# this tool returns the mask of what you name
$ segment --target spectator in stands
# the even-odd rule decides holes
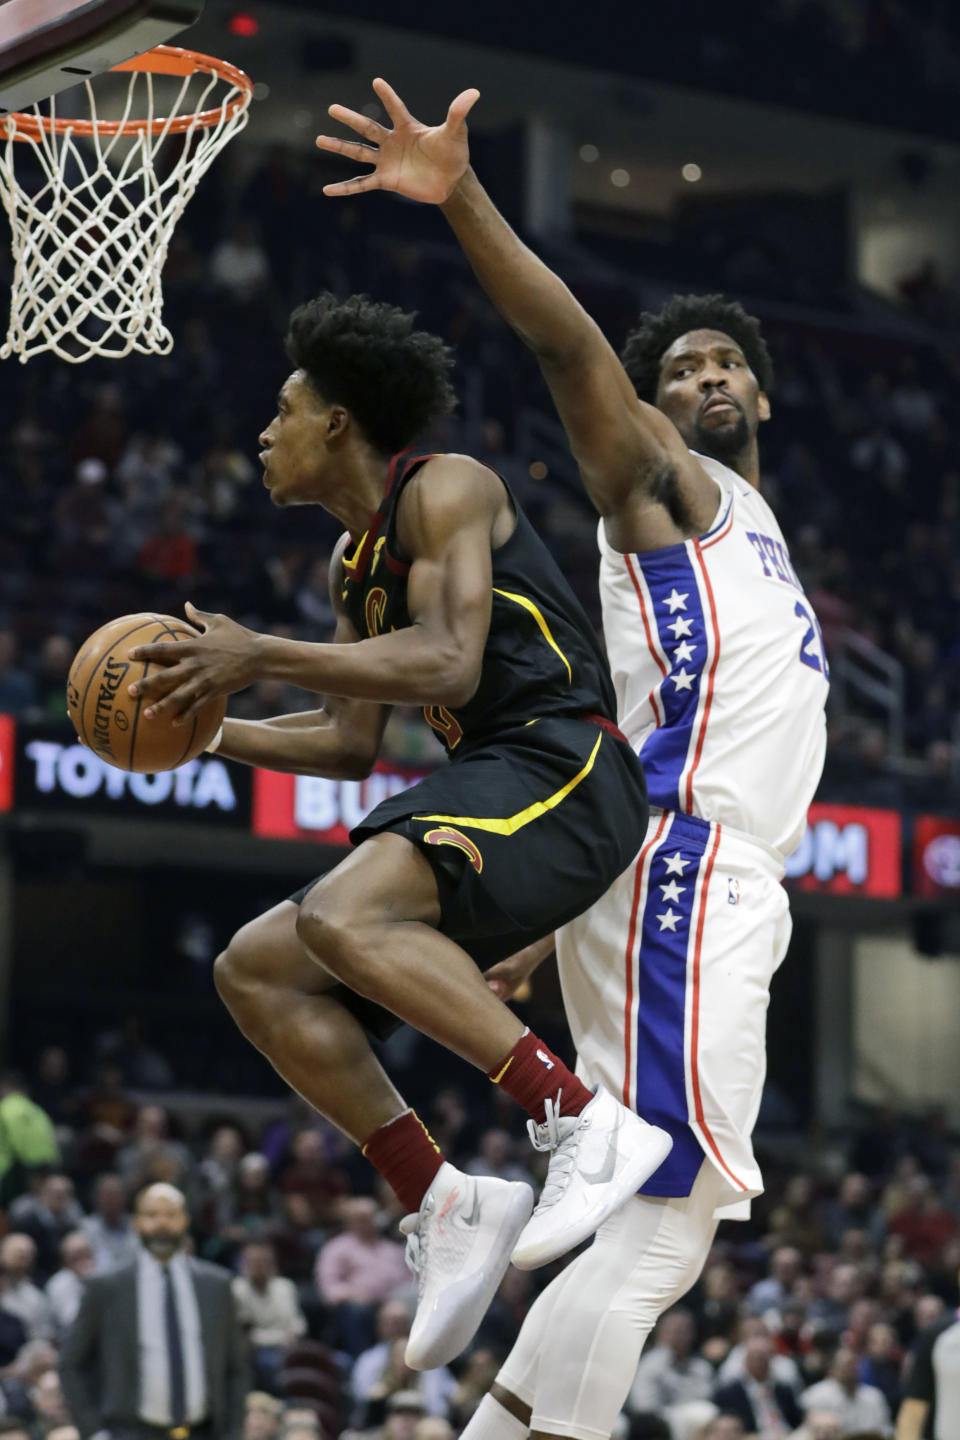
[[[735,1328],[736,1342],[720,1365],[716,1378],[717,1386],[724,1386],[744,1379],[746,1375],[746,1356],[748,1346],[751,1340],[758,1337],[769,1341],[771,1348],[770,1376],[772,1381],[790,1388],[798,1394],[802,1386],[802,1377],[797,1361],[789,1355],[776,1352],[770,1327],[761,1317],[742,1315]]]
[[[0,1413],[9,1413],[30,1419],[33,1415],[33,1404],[29,1394],[41,1375],[57,1366],[58,1353],[54,1344],[44,1340],[27,1341],[17,1353],[12,1364],[6,1368],[0,1384],[2,1399],[0,1403]]]
[[[895,1415],[900,1402],[901,1388],[902,1352],[896,1332],[892,1326],[882,1321],[876,1321],[871,1325],[868,1333],[866,1351],[858,1360],[857,1377],[862,1385],[874,1387],[883,1393],[891,1413]]]
[[[112,1062],[101,1062],[96,1065],[94,1083],[82,1101],[81,1114],[83,1122],[105,1142],[117,1149],[124,1142],[135,1123],[138,1111],[137,1107],[125,1092],[121,1067]]]
[[[747,1299],[748,1306],[753,1314],[764,1316],[770,1312],[781,1313],[786,1303],[792,1296],[802,1269],[802,1256],[794,1246],[782,1245],[774,1249],[770,1258],[770,1272],[767,1278],[757,1281],[750,1290]]]
[[[515,1159],[513,1139],[507,1131],[498,1128],[486,1131],[481,1135],[478,1147],[478,1154],[464,1165],[466,1172],[475,1175],[499,1178],[511,1181],[521,1181],[533,1186],[534,1182],[528,1170]]]
[[[627,1406],[631,1412],[656,1412],[666,1407],[690,1400],[709,1398],[713,1385],[713,1370],[709,1363],[695,1354],[696,1333],[692,1314],[688,1309],[677,1306],[667,1311],[660,1319],[656,1328],[654,1345],[641,1356]]]
[[[18,1354],[27,1342],[27,1333],[25,1325],[19,1317],[6,1309],[5,1297],[11,1283],[0,1265],[0,1369],[5,1369],[12,1364]]]
[[[175,1083],[173,1069],[161,1052],[144,1038],[140,1017],[133,1013],[128,1013],[117,1028],[110,1028],[97,1035],[96,1043],[98,1060],[115,1063],[121,1070],[124,1084],[142,1090],[159,1090],[171,1088]]]
[[[243,1406],[243,1432],[239,1440],[278,1440],[284,1415],[284,1403],[273,1395],[268,1395],[264,1390],[251,1390]]]
[[[848,1325],[850,1308],[862,1292],[862,1277],[856,1265],[848,1264],[838,1264],[833,1267],[826,1284],[826,1293],[815,1299],[810,1307],[809,1316],[818,1329],[827,1329],[840,1334]]]
[[[357,1356],[371,1344],[375,1307],[410,1283],[401,1245],[382,1237],[378,1229],[376,1206],[372,1199],[359,1197],[344,1201],[342,1208],[345,1230],[322,1247],[317,1261],[316,1284],[321,1297],[334,1314],[341,1342],[350,1355]]]
[[[315,1127],[298,1131],[291,1141],[289,1162],[281,1169],[278,1185],[281,1195],[293,1193],[303,1195],[310,1205],[313,1228],[327,1230],[337,1223],[342,1199],[349,1193],[350,1186],[346,1173],[330,1164],[323,1135]]]
[[[66,715],[66,688],[68,675],[76,652],[76,645],[68,636],[61,634],[48,635],[41,645],[39,666],[36,676],[36,691],[34,707],[31,713],[32,718],[53,721],[62,721]]]
[[[76,1200],[73,1181],[65,1174],[51,1174],[44,1178],[36,1195],[29,1194],[19,1197],[10,1208],[10,1223],[12,1228],[31,1237],[37,1248],[36,1272],[39,1279],[45,1283],[57,1268],[60,1259],[61,1245],[65,1236],[77,1229],[83,1219],[83,1212]]]
[[[33,1281],[36,1258],[36,1245],[29,1235],[13,1233],[6,1236],[0,1244],[0,1266],[7,1280],[2,1299],[2,1308],[22,1320],[28,1339],[52,1339],[54,1332],[53,1316],[48,1299]]]
[[[199,560],[197,546],[186,525],[187,497],[183,492],[175,492],[162,506],[155,526],[144,540],[137,557],[138,568],[147,577],[154,580],[179,581],[196,577]]]
[[[123,1181],[119,1175],[108,1173],[99,1176],[95,1184],[93,1213],[83,1220],[80,1228],[89,1241],[93,1252],[95,1273],[102,1273],[134,1260],[138,1250],[136,1231],[127,1209],[127,1192]]]
[[[11,629],[0,629],[0,712],[18,717],[23,715],[35,706],[35,683],[29,672],[18,665],[18,645],[16,633]]]
[[[239,1164],[233,1189],[226,1197],[221,1210],[219,1226],[222,1239],[236,1246],[263,1235],[279,1222],[281,1213],[277,1198],[271,1185],[269,1165],[265,1156],[257,1152],[251,1152],[243,1156]]]
[[[239,304],[246,305],[266,291],[271,279],[268,257],[260,242],[257,224],[249,219],[241,219],[234,227],[230,235],[219,243],[211,256],[210,273],[215,285],[229,292]]]
[[[192,1159],[186,1145],[170,1137],[170,1120],[166,1111],[162,1106],[151,1105],[142,1107],[138,1114],[132,1140],[119,1154],[117,1166],[131,1194],[152,1181],[163,1180],[181,1188],[189,1185],[192,1169]]]
[[[781,1202],[772,1209],[768,1223],[770,1233],[784,1245],[797,1247],[804,1254],[814,1252],[822,1247],[823,1233],[816,1214],[813,1180],[809,1175],[793,1175],[787,1183]]]
[[[769,1337],[757,1334],[748,1341],[745,1348],[743,1378],[721,1386],[713,1392],[712,1399],[721,1411],[727,1411],[739,1417],[747,1434],[755,1434],[801,1424],[803,1414],[791,1387],[778,1382],[771,1375],[772,1346]]]
[[[859,1382],[857,1356],[853,1350],[844,1347],[838,1350],[828,1377],[805,1390],[801,1397],[801,1404],[806,1412],[824,1411],[836,1415],[845,1431],[861,1429],[875,1429],[885,1436],[892,1432],[890,1409],[883,1394],[878,1388]]]
[[[256,1240],[243,1247],[240,1274],[233,1280],[233,1290],[240,1324],[247,1334],[252,1348],[256,1383],[272,1393],[276,1389],[287,1348],[306,1331],[306,1324],[294,1282],[277,1274],[276,1256],[272,1245]]]
[[[449,1421],[438,1416],[426,1415],[418,1420],[413,1430],[413,1440],[454,1440],[455,1433]]]
[[[377,1440],[413,1440],[417,1425],[424,1416],[424,1406],[417,1390],[402,1390],[391,1395],[386,1404],[386,1419],[380,1430],[376,1432]]]
[[[270,1394],[260,1391],[251,1391],[246,1397],[241,1440],[279,1440],[283,1415],[283,1406],[281,1401]]]
[[[825,1218],[826,1237],[833,1248],[838,1247],[844,1231],[853,1228],[859,1228],[867,1231],[871,1247],[876,1251],[882,1243],[886,1229],[884,1218],[878,1206],[872,1201],[870,1180],[864,1175],[854,1172],[842,1178],[836,1200],[827,1207]]]
[[[69,1055],[63,1047],[58,1045],[44,1046],[40,1052],[31,1086],[31,1093],[34,1100],[47,1114],[56,1127],[70,1127],[74,1122],[77,1108],[76,1083],[72,1075]]]
[[[59,1374],[55,1367],[49,1367],[38,1376],[28,1392],[34,1416],[33,1433],[35,1437],[47,1437],[58,1428],[69,1424],[70,1420]]]
[[[926,1174],[916,1174],[909,1182],[907,1203],[901,1208],[894,1211],[890,1220],[890,1230],[904,1237],[907,1256],[925,1267],[934,1264],[943,1245],[958,1234],[958,1222],[939,1202],[930,1179]]]
[[[189,1222],[184,1196],[172,1186],[155,1184],[139,1196],[135,1222],[141,1246],[134,1262],[91,1279],[85,1288],[77,1318],[63,1345],[62,1378],[69,1407],[85,1440],[103,1430],[159,1439],[161,1429],[176,1440],[175,1430],[209,1425],[213,1440],[240,1440],[248,1378],[243,1340],[236,1317],[229,1273],[182,1253]]]
[[[449,1412],[451,1421],[459,1432],[472,1417],[484,1396],[490,1389],[497,1376],[502,1360],[494,1351],[484,1348],[475,1348],[468,1355],[455,1388],[449,1400]]]
[[[84,1285],[89,1276],[94,1273],[95,1263],[93,1249],[87,1236],[78,1230],[67,1234],[61,1242],[60,1248],[62,1267],[51,1277],[46,1286],[46,1294],[52,1313],[56,1338],[60,1341],[75,1319]]]
[[[410,1309],[405,1301],[389,1299],[378,1307],[376,1318],[376,1343],[358,1356],[350,1372],[349,1389],[352,1404],[350,1424],[362,1428],[371,1402],[388,1391],[381,1389],[397,1347],[397,1342],[405,1342],[411,1323]],[[450,1398],[457,1383],[445,1367],[421,1373],[417,1387],[427,1414],[435,1416],[447,1416]]]

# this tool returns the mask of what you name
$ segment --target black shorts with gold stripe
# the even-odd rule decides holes
[[[440,931],[463,947],[483,970],[578,916],[599,898],[637,855],[647,829],[648,805],[642,769],[631,749],[608,722],[574,716],[544,718],[468,747],[418,784],[381,802],[350,835],[355,846],[375,834],[388,830],[408,838],[427,858],[436,876],[441,910]],[[376,1036],[389,1033],[391,1026],[370,1023],[378,1008],[363,1000],[361,1020]],[[290,897],[299,904],[314,882]]]

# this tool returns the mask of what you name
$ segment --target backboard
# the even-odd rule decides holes
[[[0,0],[0,117],[73,86],[89,76],[99,74],[162,43],[195,22],[202,12],[204,0]]]

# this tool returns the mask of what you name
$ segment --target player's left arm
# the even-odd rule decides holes
[[[277,679],[317,693],[389,704],[462,706],[473,695],[479,682],[492,605],[491,531],[504,497],[502,484],[490,470],[467,457],[444,455],[429,460],[406,486],[398,507],[398,539],[411,564],[406,586],[410,626],[348,645],[306,643],[253,632],[222,616],[209,617],[189,606],[192,620],[207,627],[203,636],[175,643],[138,647],[137,657],[163,666],[136,686],[149,703],[148,718],[172,713],[184,724],[214,695],[234,693],[261,679]]]

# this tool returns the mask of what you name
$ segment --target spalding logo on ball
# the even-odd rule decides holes
[[[213,697],[187,725],[173,726],[171,714],[163,714],[148,721],[142,717],[143,696],[130,697],[127,686],[146,677],[151,668],[150,662],[130,661],[129,651],[137,646],[162,642],[172,643],[197,637],[199,632],[182,619],[150,613],[123,616],[99,628],[80,649],[69,672],[67,687],[67,708],[79,738],[106,762],[123,770],[144,773],[174,769],[199,755],[212,741],[225,717],[226,697]]]

